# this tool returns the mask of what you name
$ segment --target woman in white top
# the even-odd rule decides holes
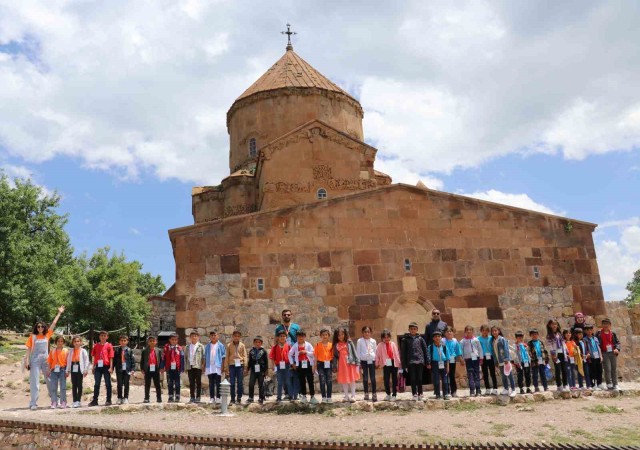
[[[365,394],[364,399],[365,401],[369,400],[369,379],[371,383],[372,401],[377,402],[376,385],[375,362],[376,349],[377,345],[376,340],[371,337],[372,329],[365,325],[362,329],[362,337],[357,340],[356,351],[361,364],[361,366],[363,373],[363,385]]]

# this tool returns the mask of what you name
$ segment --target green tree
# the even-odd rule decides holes
[[[634,274],[632,281],[627,284],[626,288],[630,293],[625,300],[628,306],[631,306],[640,303],[640,268]]]
[[[48,195],[43,189],[27,180],[16,179],[11,182],[7,176],[0,173],[0,328],[21,330],[29,326],[37,319],[48,321],[54,316],[57,306],[65,303],[67,289],[61,281],[61,275],[65,268],[73,263],[73,251],[67,234],[64,229],[67,222],[67,216],[58,214],[56,210],[60,202],[60,196],[55,193]]]
[[[109,247],[98,249],[90,258],[83,254],[76,261],[76,266],[67,274],[77,280],[71,292],[73,300],[69,312],[72,316],[75,327],[84,331],[93,323],[96,328],[111,330],[118,329],[126,326],[147,328],[150,311],[150,306],[147,301],[147,296],[163,292],[165,287],[160,277],[141,272],[142,264],[137,261],[127,261],[124,253],[117,254],[112,252]]]

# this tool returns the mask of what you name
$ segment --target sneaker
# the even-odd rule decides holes
[[[190,403],[195,403],[195,397],[190,397],[189,402]],[[230,403],[235,403],[235,399],[232,399]]]
[[[158,403],[162,403],[162,398],[160,397],[161,398],[157,398],[156,402]]]
[[[246,402],[248,404],[253,403],[254,399],[251,397],[249,397]]]
[[[54,401],[52,401],[51,404],[51,409],[56,409],[57,407],[57,403]]]
[[[196,397],[195,402],[195,403],[199,403],[201,402],[201,398],[200,397]]]
[[[417,394],[415,395],[413,395],[413,401],[416,401],[417,402],[419,398]]]
[[[216,397],[215,403],[217,404],[221,404],[221,399],[219,396],[217,399]]]
[[[418,396],[418,400],[420,401],[424,401],[424,398],[422,394],[419,394]]]
[[[492,395],[492,390],[490,389],[486,389],[484,395],[487,396]]]
[[[434,398],[437,400],[441,399],[441,396],[440,395],[436,395]]]
[[[314,396],[311,396],[310,403],[313,404],[317,404],[318,402]]]
[[[451,397],[455,398],[459,397],[457,395],[457,392],[453,392],[451,395]]]
[[[30,410],[36,410],[38,409],[37,405],[31,405],[30,408]]]
[[[613,388],[613,390],[617,392],[621,392],[621,390],[616,384]]]
[[[327,399],[327,403],[333,403],[333,402],[332,398],[328,397]]]
[[[60,403],[59,406],[60,409],[66,409],[67,407],[67,403],[64,401]]]
[[[516,394],[515,390],[510,390],[509,392],[509,396],[512,398],[513,398],[517,395]]]
[[[322,397],[321,402],[322,403],[326,403],[326,399],[327,401],[326,397]]]
[[[112,404],[112,402],[110,401],[106,401],[105,404],[105,406],[111,406]]]
[[[570,387],[567,385],[564,386],[564,391],[570,391]]]
[[[265,404],[264,403],[264,400],[263,399],[259,399],[258,403],[261,405]]]
[[[520,388],[520,394],[523,394],[521,395],[525,394],[525,392],[523,388]]]
[[[355,403],[356,401],[355,395],[353,395],[349,398],[349,402],[351,403]]]
[[[392,399],[391,395],[386,395],[384,399],[384,401],[391,401],[391,397]]]
[[[214,398],[210,398],[209,403],[210,404],[215,404],[215,400]]]
[[[451,399],[451,395],[445,395],[444,398],[444,400],[449,400]]]
[[[365,393],[364,397],[364,401],[368,401],[369,399],[369,394],[367,393]]]
[[[175,402],[174,401],[174,397],[173,396],[169,396],[168,401],[166,402],[171,403]]]
[[[123,402],[123,400],[119,398],[118,398],[116,402],[116,404],[121,405]]]
[[[375,394],[372,394],[372,402],[377,402],[377,394],[373,393]]]
[[[480,390],[478,390],[478,392],[477,390],[473,396],[476,397],[480,396],[481,394]]]
[[[282,403],[282,399],[276,399],[275,403],[278,405],[281,405]]]
[[[301,404],[307,403],[307,399],[305,395],[301,395],[299,400]]]
[[[395,402],[396,400],[397,402],[397,397],[396,395],[392,395],[391,397],[391,401]]]
[[[527,394],[531,394],[532,392],[530,388],[527,388],[526,391]]]
[[[128,398],[124,398],[126,399],[123,399],[123,404],[129,404]]]
[[[509,395],[509,390],[505,389],[503,389],[500,394],[501,395]]]
[[[495,387],[492,391],[492,395],[498,395],[498,389],[496,388]]]
[[[563,386],[557,386],[557,392],[563,392],[564,388]]]
[[[539,387],[535,387],[534,392],[536,393],[540,392],[540,391]]]
[[[98,404],[97,400],[92,400],[88,405],[89,407],[98,406]]]
[[[146,397],[143,401],[143,403],[150,403],[150,400],[147,398]]]

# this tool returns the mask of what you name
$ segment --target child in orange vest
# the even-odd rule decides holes
[[[55,340],[56,347],[49,353],[48,360],[49,369],[48,384],[49,392],[51,399],[51,409],[58,407],[63,409],[67,407],[66,398],[66,373],[68,352],[65,346],[65,340],[63,336],[57,336]]]

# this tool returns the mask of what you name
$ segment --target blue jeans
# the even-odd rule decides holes
[[[583,365],[584,377],[578,372],[578,383],[581,388],[583,387],[583,380],[584,382],[584,387],[588,388],[588,389],[592,387],[591,379],[590,374],[589,365],[587,361],[583,361]]]
[[[319,362],[318,369],[319,381],[322,398],[332,399],[332,368],[326,368],[323,366],[324,362]]]
[[[286,368],[282,369],[278,368],[277,372],[276,372],[278,385],[277,386],[277,400],[282,400],[282,396],[283,390],[286,385],[286,390],[293,399],[294,390],[292,376],[289,364],[286,364]]]
[[[440,386],[442,383],[442,391],[443,395],[448,395],[449,393],[448,375],[445,369],[438,369],[438,361],[432,361],[432,380],[434,388],[434,394],[438,397],[440,397]]]
[[[576,385],[576,381],[575,377],[576,367],[575,363],[566,362],[566,369],[567,373],[568,383],[570,387],[575,387]]]
[[[243,366],[230,365],[229,370],[230,385],[231,395],[231,401],[241,401],[243,394]]]
[[[179,370],[166,370],[167,375],[168,391],[169,397],[175,396],[178,400],[180,397],[180,389],[181,385],[180,372]]]
[[[111,377],[107,366],[101,367],[94,367],[94,386],[93,401],[97,402],[99,394],[102,377],[105,381],[106,393],[106,401],[111,403],[112,393],[112,388]]]
[[[474,360],[470,359],[465,359],[465,362],[470,391],[472,393],[480,393],[481,389],[480,378],[480,363],[479,359]]]
[[[48,378],[48,382],[49,392],[51,399],[52,403],[57,403],[58,401],[66,403],[67,398],[66,395],[66,388],[65,369],[61,367],[58,373],[52,370]],[[59,389],[59,396],[58,393],[58,387]]]

